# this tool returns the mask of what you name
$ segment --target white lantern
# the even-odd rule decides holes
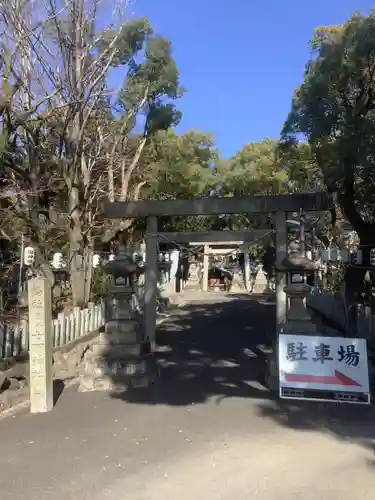
[[[54,253],[52,261],[52,267],[54,267],[56,269],[60,269],[64,267],[63,256],[63,254],[59,252],[55,252],[57,253]]]
[[[32,247],[25,247],[24,252],[23,261],[26,266],[31,266],[34,264],[35,260],[35,249]]]
[[[99,267],[101,260],[100,256],[99,254],[95,254],[94,253],[93,258],[92,264],[94,268],[95,268]]]
[[[109,261],[111,261],[115,259],[115,254],[110,254],[109,257]]]

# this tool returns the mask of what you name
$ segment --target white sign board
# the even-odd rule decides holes
[[[357,338],[326,337],[320,336],[309,336],[294,334],[279,334],[279,368],[280,396],[284,397],[285,389],[303,390],[348,393],[355,393],[370,394],[366,340]],[[325,400],[326,396],[321,398]]]

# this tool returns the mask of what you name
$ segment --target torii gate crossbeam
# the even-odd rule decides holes
[[[145,333],[153,346],[155,341],[156,321],[157,277],[158,228],[157,216],[219,215],[224,214],[257,213],[274,213],[276,236],[276,260],[279,265],[287,255],[286,212],[297,212],[302,208],[305,212],[314,211],[330,210],[333,206],[333,195],[327,192],[273,196],[234,197],[228,198],[207,197],[202,199],[176,200],[143,200],[123,202],[106,202],[103,207],[103,214],[105,218],[115,219],[136,218],[147,217],[146,242],[145,304]],[[286,319],[286,297],[283,289],[286,283],[284,273],[276,273],[276,327],[279,332]]]
[[[160,242],[167,241],[179,243],[190,243],[199,244],[212,243],[214,242],[218,244],[235,242],[246,243],[250,243],[263,237],[272,234],[274,230],[262,230],[236,231],[225,231],[227,230],[219,231],[197,232],[161,232],[157,233],[157,237]]]

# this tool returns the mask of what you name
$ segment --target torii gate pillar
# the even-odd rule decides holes
[[[287,234],[286,213],[283,211],[278,211],[275,215],[276,243],[276,318],[276,332],[279,333],[286,322],[287,308],[287,297],[284,291],[284,288],[286,284],[286,273],[278,271],[284,258],[287,257]]]
[[[210,248],[208,244],[204,245],[203,266],[203,277],[202,290],[207,293],[208,287],[208,280],[209,260],[209,252]]]
[[[158,224],[156,216],[148,216],[146,224],[146,262],[144,290],[144,327],[145,337],[150,343],[152,353],[155,349],[157,296],[158,270]]]

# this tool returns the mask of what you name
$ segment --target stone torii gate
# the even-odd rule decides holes
[[[250,288],[250,279],[249,256],[246,247],[253,242],[273,233],[273,230],[250,230],[236,231],[225,230],[221,231],[195,232],[159,232],[157,236],[159,242],[173,242],[179,244],[204,245],[203,266],[203,291],[207,291],[209,262],[209,254],[221,253],[219,249],[211,248],[220,245],[237,246],[241,252],[244,252],[245,258],[245,286],[248,291]],[[146,241],[148,236],[146,232]]]
[[[104,218],[117,219],[146,218],[146,260],[145,283],[145,335],[153,345],[155,340],[156,322],[157,280],[158,272],[158,242],[160,238],[157,216],[178,216],[211,215],[250,213],[272,213],[274,217],[274,224],[276,232],[276,267],[281,267],[281,263],[287,255],[287,232],[286,221],[288,212],[299,212],[301,208],[306,212],[328,210],[332,208],[333,204],[332,194],[327,193],[311,193],[287,195],[220,198],[210,197],[200,199],[176,200],[144,200],[121,202],[105,202],[103,209]],[[284,290],[286,283],[284,272],[276,272],[276,327],[278,332],[286,321],[287,305],[286,296]],[[215,239],[210,235],[211,242]],[[193,241],[197,241],[196,236]]]

